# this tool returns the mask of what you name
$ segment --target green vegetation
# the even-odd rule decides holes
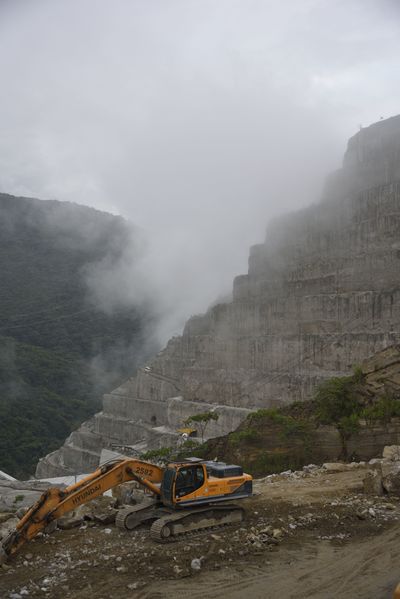
[[[371,393],[371,388],[360,367],[355,367],[352,376],[332,378],[320,385],[312,400],[294,403],[280,408],[261,409],[250,414],[237,430],[223,437],[210,440],[193,451],[193,454],[206,459],[212,459],[216,456],[222,460],[241,464],[246,472],[259,476],[290,470],[296,470],[308,463],[324,459],[323,430],[318,432],[319,425],[335,426],[339,433],[342,443],[342,458],[347,459],[349,442],[365,425],[386,424],[394,417],[400,417],[400,399],[389,394],[376,398]]]
[[[353,368],[353,374],[352,378],[354,382],[354,383],[359,384],[363,383],[365,379],[365,376],[362,369],[360,365],[354,365]]]
[[[191,439],[187,439],[186,442],[185,440],[181,446],[181,449],[188,450],[192,450],[190,449],[196,450],[200,447],[201,447],[199,443],[198,442]]]
[[[385,395],[371,405],[362,410],[361,417],[364,418],[369,426],[377,423],[388,424],[392,417],[400,417],[400,400],[389,395]]]
[[[261,409],[251,414],[247,417],[247,421],[250,424],[261,423],[262,421],[266,421],[272,423],[281,427],[282,429],[281,435],[285,438],[296,437],[296,436],[303,437],[307,437],[310,432],[310,423],[302,418],[298,418],[285,414],[282,409],[276,409],[272,408],[270,409]]]
[[[355,383],[352,377],[335,377],[323,383],[318,389],[315,396],[316,410],[316,415],[319,422],[323,424],[338,424],[343,418],[347,418],[356,413],[361,413],[362,405],[358,400],[354,393]]]
[[[245,470],[251,473],[255,476],[263,476],[290,470],[294,471],[302,468],[302,467],[307,460],[304,453],[298,451],[296,454],[290,453],[276,453],[264,451],[258,454],[251,462],[243,464]]]
[[[200,444],[189,439],[184,443],[183,443],[181,447],[177,449],[175,454],[174,459],[180,460],[189,457],[197,457],[203,459],[209,459],[208,452],[208,442],[202,443]],[[213,454],[213,458],[215,457]]]
[[[363,380],[363,375],[361,369],[355,368],[353,376],[341,377],[335,377],[327,381],[320,385],[315,395],[316,417],[317,422],[321,424],[328,424],[336,426],[341,438],[343,458],[348,458],[347,442],[353,435],[357,433],[360,427],[360,419],[364,405],[359,393],[359,386]]]
[[[182,460],[189,456],[203,458],[205,457],[206,444],[200,444],[189,439],[180,446],[176,448],[170,447],[163,447],[145,452],[141,454],[140,459],[157,462],[161,462],[166,463],[173,460]]]
[[[131,375],[139,358],[143,358],[144,325],[150,321],[147,316],[132,309],[121,309],[105,312],[95,306],[87,284],[88,278],[105,264],[111,270],[132,236],[132,229],[123,219],[82,206],[61,202],[30,200],[0,194],[0,264],[1,274],[0,297],[0,469],[20,478],[33,474],[38,459],[59,446],[70,432],[99,408],[101,395]]]
[[[390,395],[386,395],[374,400],[365,395],[362,387],[365,377],[360,367],[355,367],[352,376],[331,379],[322,384],[318,389],[315,396],[316,422],[323,424],[330,424],[336,426],[340,434],[342,442],[343,458],[347,457],[347,441],[360,430],[361,420],[365,420],[370,427],[375,423],[388,424],[391,418],[400,416],[400,403],[399,399]]]
[[[99,406],[99,401],[91,380],[91,371],[87,364],[63,352],[52,351],[18,342],[13,339],[0,337],[0,468],[19,477],[23,477],[33,472],[38,458],[57,447],[80,422],[91,415]]]
[[[141,459],[148,461],[163,462],[167,462],[174,458],[172,457],[176,451],[173,447],[161,447],[156,449],[145,452],[141,455]]]
[[[238,445],[242,442],[253,443],[260,439],[260,433],[253,429],[249,429],[247,428],[242,430],[236,431],[229,435],[229,442],[234,445]]]
[[[250,414],[238,430],[228,435],[226,449],[229,459],[240,460],[245,470],[257,476],[275,473],[290,469],[294,470],[308,462],[311,455],[312,443],[313,423],[302,416],[293,416],[285,412],[287,408],[273,409],[261,409]],[[268,442],[272,432],[275,441],[272,445]],[[295,406],[295,413],[299,412],[298,407]],[[223,459],[228,459],[226,454]]]
[[[196,414],[191,416],[185,420],[185,425],[189,426],[193,425],[200,430],[200,434],[202,442],[204,441],[204,437],[205,431],[208,425],[212,421],[217,421],[219,417],[218,413],[214,411],[213,412],[209,411],[211,412],[207,412]]]

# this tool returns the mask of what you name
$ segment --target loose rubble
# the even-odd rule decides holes
[[[20,554],[0,569],[0,596],[9,599],[45,597],[71,599],[87,596],[100,599],[126,596],[159,581],[189,579],[210,572],[233,567],[240,570],[261,563],[263,568],[289,544],[322,543],[346,544],[381,533],[400,520],[400,499],[397,483],[399,461],[397,449],[385,449],[385,457],[366,463],[331,463],[320,466],[311,464],[298,471],[288,471],[258,479],[254,484],[255,496],[246,502],[248,517],[240,526],[217,529],[186,537],[174,543],[163,545],[155,544],[149,537],[148,529],[143,527],[129,533],[117,529],[114,524],[117,498],[106,497],[93,501],[61,520],[55,533],[40,535],[21,550]],[[12,512],[0,512],[0,527],[15,527],[16,518]]]

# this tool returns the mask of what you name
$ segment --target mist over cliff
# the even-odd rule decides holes
[[[132,447],[137,451],[175,445],[179,428],[193,414],[215,411],[219,417],[206,428],[210,437],[220,436],[233,430],[255,410],[280,407],[311,398],[318,387],[330,378],[348,375],[353,367],[381,350],[400,343],[400,296],[399,275],[400,221],[400,115],[361,129],[349,142],[342,167],[329,177],[320,201],[298,211],[279,217],[268,228],[264,241],[251,247],[247,272],[234,278],[231,298],[216,303],[204,313],[188,318],[181,335],[172,337],[161,351],[155,355],[126,382],[103,397],[103,409],[71,435],[60,449],[40,460],[37,469],[38,476],[73,473],[84,464],[89,468],[96,467],[102,449],[112,447],[115,442]]]
[[[33,2],[0,2],[0,66],[4,91],[0,99],[0,190],[18,195],[67,200],[97,207],[129,218],[148,233],[148,246],[139,265],[126,254],[105,276],[108,265],[99,266],[91,280],[98,300],[108,307],[156,298],[162,326],[158,332],[164,343],[170,335],[179,333],[187,316],[204,310],[215,298],[230,291],[231,280],[237,273],[246,271],[248,247],[262,240],[268,220],[286,211],[300,208],[319,198],[323,177],[340,163],[343,140],[370,123],[398,112],[400,35],[399,3],[391,0],[306,1],[291,0],[281,3],[264,0],[195,0],[143,1],[71,0],[67,2],[40,0]]]
[[[0,298],[0,468],[17,475],[31,475],[35,463],[41,455],[59,445],[66,435],[99,407],[101,394],[118,384],[134,371],[157,346],[153,341],[155,319],[150,305],[118,306],[111,312],[98,303],[89,284],[89,273],[106,263],[110,269],[120,260],[128,245],[137,240],[138,254],[141,243],[139,231],[121,218],[76,204],[20,198],[0,193],[0,265],[1,275]]]

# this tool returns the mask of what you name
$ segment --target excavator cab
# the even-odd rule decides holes
[[[250,476],[245,474],[240,466],[230,465],[220,462],[210,462],[190,457],[186,463],[172,463],[165,469],[160,489],[161,501],[170,508],[189,507],[204,504],[248,497],[252,495],[252,480]]]
[[[177,472],[175,486],[175,498],[178,499],[183,497],[196,491],[202,487],[206,478],[206,473],[204,464],[199,464],[197,465],[186,465],[180,468]]]
[[[161,498],[163,503],[171,507],[176,507],[177,503],[183,498],[194,493],[203,487],[207,478],[207,473],[205,464],[192,464],[188,464],[169,466],[165,471],[161,485]]]

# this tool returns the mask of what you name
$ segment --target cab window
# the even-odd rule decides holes
[[[187,466],[179,469],[176,480],[176,484],[175,488],[177,497],[182,497],[191,493],[195,491],[203,485],[204,481],[204,472],[202,466]]]

